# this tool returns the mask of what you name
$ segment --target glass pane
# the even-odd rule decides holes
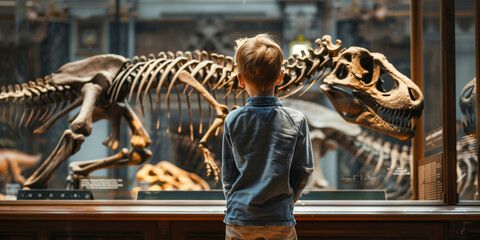
[[[456,114],[458,126],[457,141],[457,188],[460,201],[467,200],[475,200],[478,195],[477,180],[478,159],[477,152],[476,129],[476,94],[475,73],[476,75],[475,58],[475,44],[475,28],[474,1],[455,1],[456,17],[456,32],[455,36],[456,46],[456,94],[458,101]]]
[[[424,60],[423,65],[424,90],[425,104],[423,116],[424,116],[424,132],[425,136],[424,153],[424,159],[419,160],[418,165],[418,200],[441,200],[443,190],[442,183],[442,110],[439,106],[442,98],[441,91],[441,56],[440,33],[440,1],[436,0],[423,1],[423,56]]]
[[[360,190],[364,192],[385,191],[387,200],[400,200],[411,199],[412,193],[411,182],[411,166],[412,156],[410,140],[396,138],[382,132],[350,124],[351,129],[336,134],[343,133],[339,146],[339,150],[335,155],[331,153],[323,162],[332,162],[338,159],[338,180],[331,182],[341,190]],[[387,60],[400,72],[406,76],[410,76],[410,7],[408,1],[390,1],[386,3],[380,3],[373,1],[353,1],[348,3],[339,1],[337,5],[337,25],[336,29],[338,38],[342,40],[345,47],[354,46],[364,47],[370,51],[384,54]],[[402,94],[398,88],[400,81],[385,73],[376,84],[377,94],[376,98],[380,107],[379,112],[388,124],[397,125],[407,128],[411,127],[410,123],[403,122],[409,114],[403,115],[402,106],[397,103],[388,104],[390,97],[398,96]]]
[[[301,62],[302,49],[307,51],[311,60],[285,71],[291,80],[294,73],[299,77],[303,66],[312,67],[315,61],[325,61],[294,84],[295,88],[277,92],[284,104],[304,112],[309,122],[316,161],[315,172],[303,195],[302,200],[403,200],[412,198],[411,117],[417,117],[422,109],[408,110],[395,100],[404,99],[415,102],[421,94],[410,84],[410,1],[396,0],[383,3],[371,0],[357,1],[340,0],[311,2],[306,1],[166,1],[120,0],[118,9],[114,1],[29,1],[16,1],[3,1],[0,11],[0,23],[5,34],[0,35],[0,86],[4,86],[0,100],[2,136],[0,144],[5,157],[13,149],[33,156],[30,164],[20,166],[21,177],[6,173],[0,191],[1,195],[13,195],[27,177],[30,188],[57,190],[69,188],[90,190],[96,199],[137,199],[149,199],[189,198],[194,199],[222,199],[221,183],[216,181],[212,171],[210,177],[203,159],[210,154],[216,166],[221,167],[222,126],[212,130],[213,135],[204,145],[204,150],[198,147],[216,117],[209,102],[195,90],[180,83],[169,87],[180,67],[193,72],[198,63],[187,66],[190,55],[205,62],[205,57],[223,67],[213,71],[212,62],[198,68],[197,77],[219,103],[232,107],[244,105],[247,95],[233,82],[216,86],[221,79],[236,79],[229,69],[234,52],[235,39],[268,32],[280,43],[286,58],[294,55]],[[426,1],[424,48],[425,64],[425,134],[435,133],[441,125],[441,112],[437,106],[440,99],[440,64],[438,3]],[[109,120],[94,122],[91,129],[82,127],[84,112],[80,112],[81,99],[87,91],[93,95],[96,89],[80,91],[89,81],[104,87],[104,95],[98,99],[95,117]],[[361,77],[347,84],[335,83],[327,88],[349,94],[351,101],[338,104],[319,87],[329,75],[341,81],[343,70],[352,70],[352,58],[361,68]],[[112,53],[130,59],[130,65],[116,66],[115,61],[123,62],[123,58],[110,56],[112,65],[93,64],[90,69],[83,65],[68,65],[60,70],[71,73],[59,83],[58,69],[65,64],[87,59],[105,53]],[[37,180],[33,174],[49,156],[53,156],[51,179]],[[325,51],[325,57],[307,49],[323,50],[331,42],[322,35],[331,35],[333,45],[338,38],[343,52]],[[146,143],[138,123],[142,124],[151,141],[150,146],[143,148]],[[91,71],[99,73],[99,69],[112,69],[105,75],[87,75]],[[52,119],[56,120],[44,133],[41,127]],[[426,152],[426,157],[436,153],[439,145]],[[440,177],[426,180],[435,187]],[[86,138],[67,132],[71,127]],[[62,108],[70,111],[57,119]],[[202,57],[195,54],[196,49],[206,52]],[[108,74],[118,77],[108,84]],[[359,85],[368,86],[368,91],[362,92]],[[58,75],[37,80],[54,72]],[[436,195],[422,199],[440,199]],[[56,153],[57,144],[63,149]],[[161,80],[165,72],[171,74]]]

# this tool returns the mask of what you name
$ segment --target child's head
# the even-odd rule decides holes
[[[249,86],[255,88],[255,90],[263,92],[272,89],[281,75],[281,67],[283,60],[283,54],[279,45],[267,34],[260,34],[252,38],[248,38],[238,39],[236,42],[237,46],[235,48],[235,58],[238,68],[238,72]]]

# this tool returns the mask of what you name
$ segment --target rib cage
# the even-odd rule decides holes
[[[178,79],[180,71],[187,71],[192,76],[219,102],[223,102],[232,108],[246,103],[246,91],[238,86],[238,81],[236,77],[236,65],[233,61],[233,57],[214,53],[209,54],[205,51],[196,50],[193,54],[189,52],[161,52],[155,57],[154,53],[147,56],[135,56],[131,61],[127,62],[114,79],[107,94],[107,99],[111,102],[119,101],[136,102],[144,106],[147,100],[155,99],[155,103],[150,105],[155,107],[152,112],[160,112],[162,105],[166,104],[168,118],[170,118],[170,95],[176,95],[178,99],[178,107],[181,122],[182,114],[180,99],[180,95],[184,95],[188,104],[191,140],[193,139],[191,101],[193,88],[181,83]],[[340,48],[340,40],[334,46],[330,37],[326,36],[321,40],[317,38],[315,50],[310,48],[308,52],[302,52],[302,56],[292,56],[283,62],[282,69],[285,74],[283,83],[276,87],[276,95],[281,99],[298,93],[303,94],[316,82],[326,76],[326,69],[331,68],[333,56],[337,55]],[[197,99],[198,107],[200,114],[199,118],[202,119],[202,107],[200,94],[198,92],[192,97]],[[212,123],[212,106],[208,105],[209,122]],[[199,128],[201,133],[203,128],[201,122]],[[160,122],[157,118],[156,129]],[[299,92],[305,87],[304,93]],[[233,98],[233,103],[227,101]],[[153,91],[155,97],[150,96]],[[179,123],[179,133],[181,130]]]
[[[236,100],[245,90],[239,88],[236,76],[236,67],[231,56],[226,56],[214,53],[209,54],[205,51],[196,50],[193,54],[189,52],[160,52],[156,58],[152,53],[148,56],[134,57],[131,62],[128,62],[115,78],[108,92],[108,97],[111,102],[127,98],[130,103],[134,94],[136,94],[136,101],[145,102],[149,90],[156,90],[158,100],[161,88],[166,89],[167,99],[171,91],[178,83],[178,74],[183,70],[187,71],[206,87],[214,93],[220,89],[227,90],[223,98],[234,92]],[[293,56],[284,61],[282,69],[285,74],[283,83],[276,88],[276,93],[281,99],[297,93],[305,86],[309,89],[319,78],[323,77],[326,69],[331,67],[332,57],[336,55],[340,47],[340,41],[335,46],[331,42],[330,37],[324,37],[323,42],[318,38],[316,42],[316,49],[309,49],[309,53],[303,51],[302,56]],[[189,95],[193,92],[186,86],[183,92]]]
[[[341,147],[352,156],[348,163],[351,167],[357,164],[362,165],[355,174],[360,177],[362,181],[368,189],[385,189],[387,194],[387,199],[410,199],[412,192],[410,182],[410,168],[412,159],[411,148],[407,145],[401,145],[397,143],[392,143],[388,141],[384,141],[380,138],[375,138],[364,131],[359,136],[348,136],[341,133],[336,131],[329,134],[328,137],[338,142]]]
[[[246,93],[244,89],[239,88],[236,76],[236,65],[233,61],[233,57],[198,50],[193,53],[189,52],[161,52],[155,57],[154,53],[148,56],[134,57],[132,61],[128,61],[114,79],[104,97],[109,102],[136,101],[143,105],[151,92],[155,92],[156,96],[155,101],[156,110],[160,110],[161,101],[165,101],[168,109],[172,90],[177,94],[187,94],[187,104],[191,105],[190,98],[194,88],[178,83],[178,73],[185,70],[194,76],[214,97],[217,101],[221,99],[228,105],[228,98],[233,98],[230,107],[246,104]],[[73,102],[81,97],[80,90],[69,85],[53,83],[49,75],[44,78],[22,84],[9,85],[0,87],[0,121],[16,129],[29,127],[39,123],[50,125],[56,120],[54,113],[66,107],[70,111],[79,106],[80,102]],[[296,94],[304,94],[313,84],[324,77],[326,70],[332,68],[332,60],[339,52],[341,45],[339,40],[333,44],[329,35],[315,41],[316,48],[291,57],[284,61],[282,69],[285,74],[283,83],[276,88],[276,94],[280,99]],[[304,93],[299,92],[305,87]],[[160,96],[163,91],[166,96]],[[201,99],[198,92],[197,99]]]

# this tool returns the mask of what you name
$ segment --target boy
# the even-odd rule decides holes
[[[226,239],[297,239],[293,211],[294,204],[298,199],[313,170],[313,161],[310,137],[307,123],[303,114],[295,110],[284,107],[279,99],[274,96],[274,86],[281,83],[284,75],[281,69],[283,55],[280,47],[265,33],[252,38],[237,40],[236,52],[235,56],[238,69],[239,86],[245,88],[250,97],[245,106],[231,112],[225,119],[224,126],[222,161],[222,176],[223,190],[227,201],[225,218],[226,228]]]

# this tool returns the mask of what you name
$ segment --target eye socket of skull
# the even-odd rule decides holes
[[[364,72],[362,75],[362,78],[360,79],[363,83],[367,85],[371,83],[372,79],[374,65],[373,60],[373,58],[365,53],[364,53],[360,55],[360,60],[359,62],[361,67],[363,68]]]
[[[469,87],[463,90],[461,94],[461,97],[464,99],[468,99],[472,97],[473,92],[474,88],[473,86],[469,86]]]
[[[341,63],[338,67],[336,72],[335,73],[336,78],[340,80],[344,79],[348,76],[349,72],[349,71],[346,65]]]
[[[380,72],[378,81],[376,83],[376,89],[382,93],[387,93],[393,90],[397,89],[399,84],[397,80],[395,80],[392,76],[385,72],[386,71],[381,70]],[[410,91],[412,90],[410,89],[409,89]],[[410,93],[411,95],[413,94],[411,93]],[[414,100],[416,99],[415,97]]]
[[[474,112],[475,105],[474,100],[475,102],[475,85],[468,84],[462,91],[461,93],[460,102],[459,100],[460,109],[463,114],[472,113]]]

